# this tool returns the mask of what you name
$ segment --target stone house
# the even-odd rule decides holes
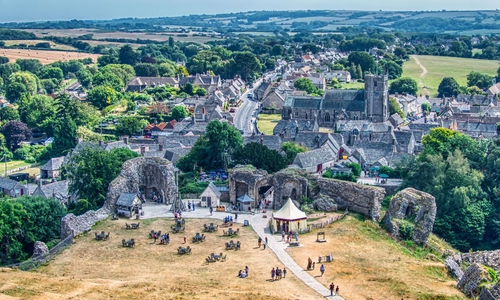
[[[222,86],[222,81],[220,75],[215,76],[206,74],[197,74],[195,75],[180,77],[179,82],[179,87],[183,87],[189,83],[193,85],[196,85],[200,87],[205,89],[208,93],[212,93],[217,90]]]
[[[53,198],[59,201],[61,204],[66,205],[71,201],[75,201],[77,197],[75,194],[70,194],[69,189],[69,180],[64,180],[62,181],[58,181],[44,185],[41,185],[41,181],[35,190],[32,195],[34,196],[38,196],[46,198]]]
[[[328,168],[334,165],[337,159],[337,155],[328,147],[324,147],[301,153],[298,153],[293,163],[293,164],[306,171],[310,173],[317,173],[321,174]]]
[[[344,82],[348,83],[351,82],[351,75],[349,71],[343,70],[332,70],[334,71],[325,72],[324,75],[325,79],[330,80],[336,79],[339,82]]]
[[[203,207],[214,207],[220,205],[221,192],[219,190],[211,181],[205,190],[204,190],[200,196],[200,206]]]
[[[145,77],[136,76],[126,83],[125,91],[130,92],[139,92],[139,93],[148,88],[162,87],[167,85],[175,88],[179,88],[179,83],[177,78],[171,77]]]
[[[16,181],[9,178],[1,177],[0,178],[0,192],[7,196],[13,198],[25,195],[29,195],[28,189],[23,185]]]
[[[122,215],[126,217],[131,217],[135,214],[139,212],[138,211],[141,205],[141,201],[135,193],[128,193],[122,192],[116,202],[116,208],[118,215]]]
[[[282,109],[285,102],[285,95],[281,94],[276,88],[269,93],[262,99],[261,106],[263,109],[280,110]]]
[[[52,158],[46,163],[42,166],[40,168],[40,174],[42,179],[52,178],[56,178],[60,177],[62,168],[64,161],[64,157],[55,157],[57,158]]]

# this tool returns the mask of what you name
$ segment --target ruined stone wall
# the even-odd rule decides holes
[[[228,180],[229,184],[229,201],[232,203],[236,203],[237,198],[247,193],[249,197],[255,200],[258,200],[258,191],[259,187],[268,184],[268,173],[263,170],[258,170],[251,166],[237,166],[230,172]],[[241,191],[245,185],[247,190]]]
[[[133,193],[139,193],[141,186],[152,187],[157,189],[163,202],[171,204],[176,197],[177,189],[175,179],[175,170],[173,164],[166,159],[155,157],[139,157],[126,161],[123,165],[119,176],[112,181],[109,186],[107,196],[107,200],[103,206],[113,211],[116,201],[122,192]]]
[[[291,198],[292,200],[300,202],[303,197],[308,197],[308,180],[296,172],[291,172],[286,170],[274,174],[271,181],[274,188],[273,208],[278,209],[282,207],[286,202],[288,198]]]
[[[110,211],[104,207],[95,211],[93,210],[88,211],[82,215],[76,216],[72,213],[65,215],[61,220],[61,239],[64,239],[70,236],[75,236],[81,233],[85,232],[90,231],[92,226],[99,221],[106,219],[110,215]]]
[[[363,185],[351,182],[325,178],[321,178],[316,181],[318,181],[320,193],[326,195],[335,201],[339,209],[347,209],[364,215],[375,221],[379,219],[381,204],[385,195],[385,190],[381,188]]]

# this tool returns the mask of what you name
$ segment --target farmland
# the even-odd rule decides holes
[[[460,85],[467,85],[466,75],[473,71],[495,75],[500,61],[451,57],[437,56],[412,55],[409,61],[405,62],[403,69],[403,77],[410,77],[417,81],[419,88],[419,94],[432,96],[436,96],[438,87],[441,81],[445,77],[454,77]]]
[[[9,58],[9,61],[13,62],[17,59],[37,59],[43,64],[49,64],[56,61],[66,61],[78,59],[92,58],[95,63],[100,55],[98,54],[92,54],[80,52],[60,51],[41,50],[19,49],[0,49],[0,56],[3,56]]]
[[[49,43],[51,49],[58,50],[73,51],[77,51],[77,49],[76,48],[69,45],[59,44],[46,40],[5,40],[5,45],[8,47],[19,45],[33,46],[39,43]]]
[[[140,229],[136,231],[126,231],[124,227],[127,220],[107,221],[96,225],[95,231],[110,232],[110,240],[102,242],[95,241],[93,232],[79,237],[76,242],[47,265],[30,272],[0,269],[0,297],[16,297],[13,299],[111,299],[295,299],[320,299],[315,294],[292,274],[279,281],[270,281],[270,268],[282,265],[271,251],[256,247],[256,234],[248,227],[240,227],[240,236],[236,239],[242,242],[242,250],[229,252],[224,249],[224,243],[229,239],[221,237],[222,231],[207,234],[206,241],[199,245],[191,243],[191,237],[206,223],[215,220],[186,220],[186,234],[171,234],[171,245],[159,245],[147,237],[150,230],[165,230],[174,222],[170,219],[141,220]],[[192,249],[192,255],[178,256],[176,250],[183,242],[183,235],[188,236],[188,244]],[[208,264],[204,260],[211,252],[227,254],[227,261]],[[134,238],[137,245],[133,248],[123,248],[120,240]],[[245,268],[246,264],[249,268],[249,277],[244,279],[237,277],[238,271]]]

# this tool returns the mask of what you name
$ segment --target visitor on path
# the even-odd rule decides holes
[[[236,222],[238,217],[238,213],[235,213],[235,222]]]
[[[266,245],[268,242],[268,237],[266,235],[265,240]]]
[[[285,238],[285,234],[283,230],[282,232],[282,240],[283,242]]]
[[[275,269],[273,268],[271,272],[272,281],[274,281],[275,276],[276,272],[275,274]]]
[[[249,269],[248,266],[245,266],[245,272],[248,276],[249,273]]]
[[[185,245],[187,241],[187,237],[185,236],[184,236],[184,243]]]
[[[281,273],[281,269],[277,268],[276,269],[276,273],[277,275],[276,276],[278,280],[281,279],[281,275],[282,277]]]
[[[258,246],[260,249],[262,241],[261,237],[260,236],[258,239]]]
[[[191,210],[191,202],[188,201],[188,210]]]
[[[295,240],[298,241],[298,232],[296,232],[295,235]]]
[[[213,209],[212,207],[211,207],[209,208],[210,214],[212,217]]]
[[[315,262],[313,262],[312,265],[312,270],[315,270]]]
[[[285,267],[283,269],[283,278],[286,278],[286,275],[287,271]]]
[[[195,202],[193,199],[192,204],[192,210],[195,211]]]
[[[310,257],[309,256],[307,266],[307,270],[311,270],[312,268],[312,261]]]
[[[325,271],[325,266],[322,264],[320,268],[321,275],[322,277]]]
[[[153,235],[154,240],[154,244],[156,244],[157,238],[157,233],[154,233],[154,237]]]
[[[338,295],[339,293],[339,286],[337,285],[335,293],[335,295]]]
[[[334,286],[333,282],[332,282],[329,287],[330,291],[330,296],[333,296],[334,290]]]

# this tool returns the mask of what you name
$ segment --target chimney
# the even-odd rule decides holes
[[[104,146],[104,144],[103,140],[99,140],[99,146],[102,147]]]
[[[146,146],[142,145],[141,144],[140,151],[140,152],[143,157],[146,151]]]
[[[124,137],[123,139],[124,143],[128,145],[129,143],[129,138],[128,137]]]

